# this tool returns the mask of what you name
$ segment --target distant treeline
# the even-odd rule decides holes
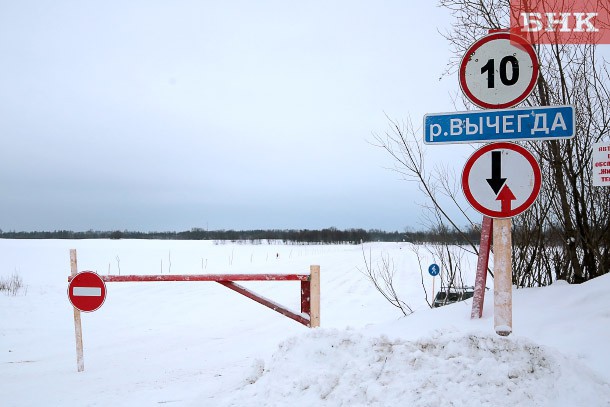
[[[260,242],[264,240],[271,240],[294,244],[305,243],[346,244],[358,244],[362,242],[382,241],[387,242],[436,243],[446,243],[455,244],[464,243],[464,237],[456,232],[444,231],[421,231],[391,232],[374,229],[369,230],[359,229],[352,229],[340,230],[336,228],[329,228],[318,230],[301,229],[297,230],[208,230],[195,228],[188,231],[176,232],[147,232],[125,231],[93,231],[77,232],[65,230],[24,232],[11,231],[7,232],[0,231],[0,238],[9,239],[143,239],[166,240],[219,240]],[[474,230],[468,233],[468,237],[477,243],[481,233]]]

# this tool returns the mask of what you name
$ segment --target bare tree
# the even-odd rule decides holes
[[[423,249],[439,263],[443,271],[440,287],[448,292],[454,289],[463,287],[462,267],[465,254],[479,255],[479,242],[472,238],[472,231],[480,228],[478,222],[470,217],[471,212],[463,200],[459,198],[460,184],[455,174],[446,167],[436,166],[430,169],[425,161],[426,152],[422,137],[410,121],[401,124],[388,118],[390,122],[389,129],[382,135],[374,134],[373,145],[386,151],[394,160],[394,165],[391,169],[398,173],[406,181],[416,183],[427,199],[422,205],[421,223],[429,232],[430,237],[434,237],[435,243],[423,245]],[[374,269],[365,256],[365,274],[383,296],[395,306],[401,302],[393,287],[393,273],[388,273],[394,264],[387,258],[378,269]],[[412,249],[418,261],[424,294],[428,305],[433,306],[429,300],[423,278],[423,273],[421,247],[414,245]],[[453,218],[452,213],[459,213],[467,220],[467,225],[461,225]],[[459,237],[457,242],[455,236]]]
[[[423,205],[423,222],[428,229],[440,232],[449,228],[456,231],[467,242],[473,253],[478,254],[477,244],[466,233],[467,228],[476,227],[476,222],[468,216],[468,210],[463,201],[457,198],[459,188],[455,175],[445,168],[438,166],[430,170],[424,161],[425,151],[421,135],[414,127],[411,121],[401,125],[397,122],[390,119],[390,128],[382,135],[374,134],[374,145],[383,149],[393,158],[395,164],[392,169],[398,173],[407,181],[415,182],[428,200]],[[456,210],[467,219],[468,225],[460,226],[450,214]]]
[[[541,67],[537,85],[533,93],[523,104],[527,106],[574,105],[576,114],[576,136],[570,140],[523,143],[537,156],[543,175],[543,185],[539,198],[529,210],[513,219],[513,283],[520,287],[543,286],[558,278],[577,283],[608,273],[610,269],[610,196],[606,190],[592,186],[592,143],[610,139],[610,74],[607,61],[599,57],[595,44],[575,45],[535,45]],[[443,167],[431,167],[425,160],[423,138],[410,122],[400,123],[389,118],[389,130],[382,135],[374,135],[374,144],[383,149],[394,159],[394,168],[405,180],[416,182],[425,197],[423,220],[428,229],[441,234],[445,231],[457,232],[465,243],[451,247],[456,243],[447,241],[432,249],[448,270],[447,287],[460,283],[461,269],[461,253],[468,252],[478,255],[478,242],[472,239],[469,231],[479,228],[479,218],[471,218],[463,200],[455,174]],[[491,30],[507,29],[510,22],[510,0],[440,0],[440,6],[449,9],[454,19],[453,26],[443,34],[450,44],[453,55],[446,68],[445,76],[455,73],[463,55],[472,44]],[[374,272],[364,257],[368,276],[379,291],[396,306],[401,303],[393,288],[389,260],[382,263],[381,272]],[[459,213],[468,221],[465,226],[459,225],[451,213]],[[467,110],[473,106],[463,97],[460,101]]]
[[[358,270],[365,275],[388,302],[401,311],[404,316],[410,315],[413,311],[409,305],[400,298],[396,290],[395,277],[396,273],[393,260],[387,255],[381,254],[380,261],[374,266],[370,251],[368,260],[363,246],[363,255],[365,270]]]
[[[543,171],[544,186],[540,198],[530,210],[515,219],[514,260],[514,283],[520,286],[543,285],[550,283],[554,277],[577,283],[605,274],[610,270],[610,210],[610,197],[606,190],[593,187],[591,161],[593,143],[610,139],[610,78],[607,61],[598,57],[598,47],[593,44],[574,45],[555,44],[536,46],[541,69],[535,91],[524,103],[531,106],[574,105],[576,113],[576,137],[570,140],[525,143],[536,155]],[[483,36],[491,29],[503,29],[509,27],[510,11],[510,0],[441,0],[440,5],[450,10],[455,20],[451,29],[444,34],[452,46],[453,56],[446,73],[454,73],[460,58],[476,38]]]

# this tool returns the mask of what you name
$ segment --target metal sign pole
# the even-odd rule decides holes
[[[471,319],[480,318],[482,317],[487,276],[488,264],[491,242],[493,219],[484,215],[481,228],[481,237],[475,282],[471,315]]]
[[[435,294],[435,278],[433,275],[432,280],[433,280],[432,283],[432,298],[431,303],[434,304]]]

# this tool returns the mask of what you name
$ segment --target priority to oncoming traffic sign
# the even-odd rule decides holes
[[[573,106],[547,106],[542,107],[516,108],[461,112],[428,114],[424,116],[424,143],[431,144],[466,143],[500,141],[529,140],[547,140],[572,138],[575,134],[575,119]]]
[[[486,145],[478,150],[467,160],[462,175],[462,186],[465,197],[472,207],[482,214],[494,218],[510,218],[523,212],[533,204],[539,193],[541,186],[541,173],[540,168],[534,156],[526,149],[516,144],[503,142]]]

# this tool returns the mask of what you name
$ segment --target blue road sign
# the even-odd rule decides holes
[[[575,131],[574,106],[546,106],[541,107],[517,108],[463,112],[428,114],[424,116],[424,143],[431,144],[466,143],[525,140],[541,140],[566,139],[574,137]]]
[[[428,269],[430,275],[433,276],[433,277],[438,275],[440,271],[440,267],[436,264],[431,264]]]

